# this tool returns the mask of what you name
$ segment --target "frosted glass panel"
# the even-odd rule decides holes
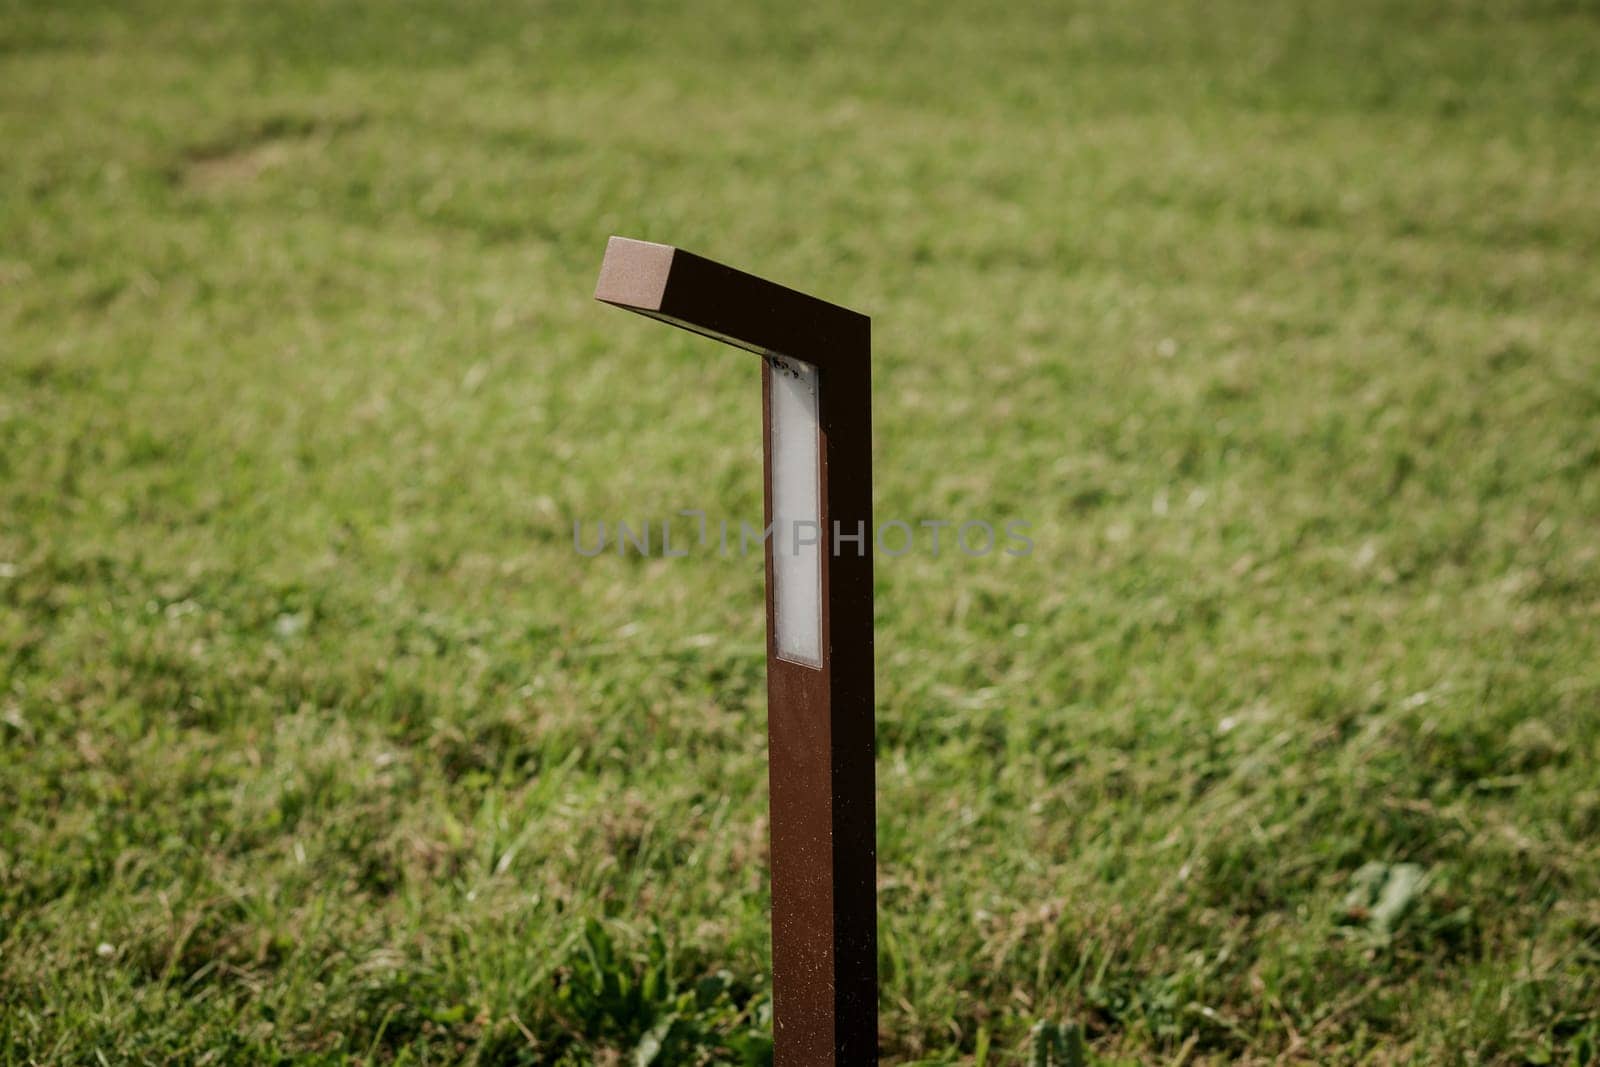
[[[769,357],[770,372],[771,473],[774,520],[772,542],[775,643],[780,658],[816,667],[821,667],[821,525],[819,471],[818,374],[816,366],[784,357]]]

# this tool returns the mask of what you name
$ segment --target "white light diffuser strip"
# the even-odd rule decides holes
[[[769,356],[770,374],[771,491],[774,522],[772,537],[774,624],[777,653],[780,658],[818,668],[822,666],[821,571],[821,512],[820,507],[818,370],[814,365],[786,357]]]

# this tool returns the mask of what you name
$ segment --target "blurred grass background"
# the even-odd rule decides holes
[[[1034,556],[880,560],[878,637],[882,1043],[887,1062],[1021,1062],[1036,1022],[1079,1027],[1095,1057],[1122,1062],[1586,1062],[1600,1043],[1600,141],[1600,7],[1589,0],[976,4],[0,2],[0,1056],[7,1062],[761,1062],[768,1024],[760,560],[579,558],[571,520],[655,519],[688,507],[759,520],[759,366],[719,346],[596,306],[589,298],[607,234],[678,243],[874,315],[878,517],[1030,520]]]

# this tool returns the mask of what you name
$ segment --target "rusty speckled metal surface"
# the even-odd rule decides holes
[[[822,666],[818,668],[778,658],[775,642],[772,541],[766,545],[775,1064],[779,1067],[852,1066],[877,1063],[877,1022],[871,457],[870,320],[864,315],[669,246],[612,236],[608,244],[595,297],[748,350],[802,359],[819,367],[820,466],[822,545]],[[762,361],[765,523],[773,517],[770,364]],[[835,520],[843,533],[867,532],[860,553],[851,542],[836,556],[831,545]]]

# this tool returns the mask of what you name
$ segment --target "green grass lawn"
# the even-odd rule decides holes
[[[0,1062],[650,1063],[761,1062],[769,1035],[763,629],[760,559],[579,557],[573,519],[760,518],[759,364],[728,348],[596,305],[589,299],[608,234],[678,243],[873,315],[878,517],[1028,520],[1034,555],[879,559],[877,596],[882,1042],[886,1062],[1025,1062],[1036,1023],[1076,1028],[1110,1062],[1588,1062],[1600,1041],[1600,9],[1592,0],[931,4],[232,3],[0,3]]]

